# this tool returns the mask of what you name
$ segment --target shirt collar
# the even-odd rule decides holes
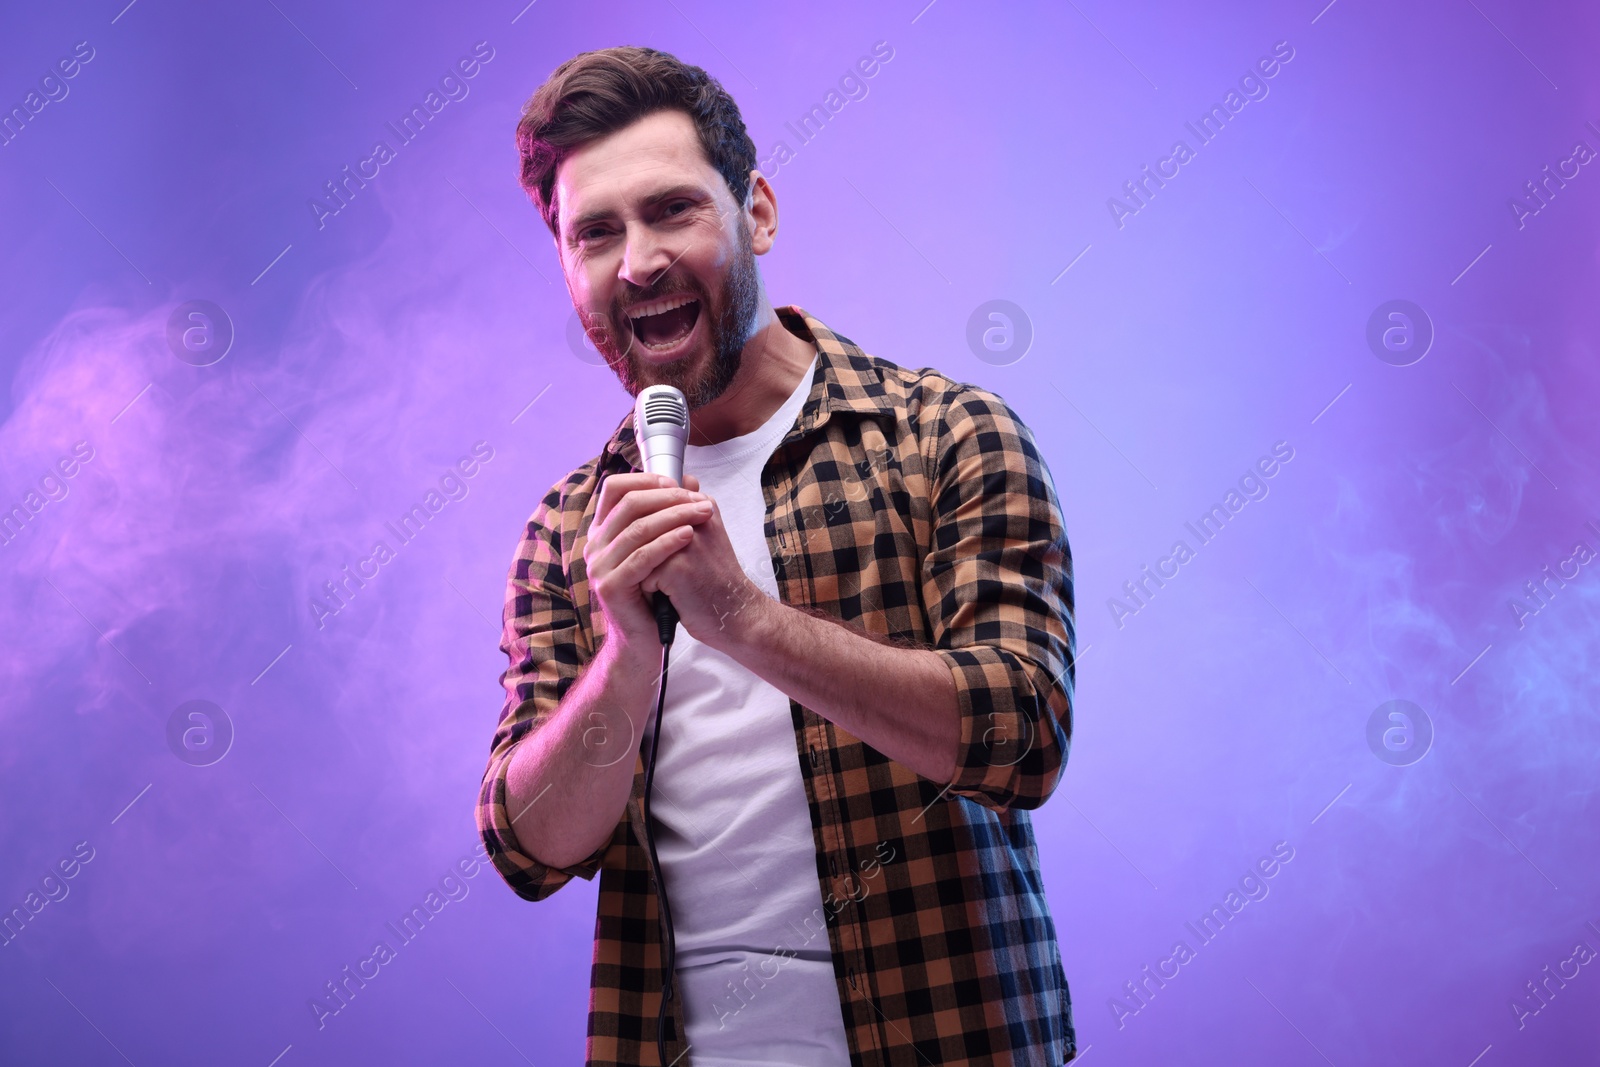
[[[823,424],[835,413],[892,414],[895,408],[873,359],[849,339],[835,332],[797,305],[784,305],[774,309],[782,324],[798,336],[812,341],[817,355],[817,364],[808,396],[802,407],[796,423],[783,440],[802,437]],[[601,457],[602,467],[618,455],[634,469],[640,466],[633,426],[633,412],[631,406],[607,443]]]

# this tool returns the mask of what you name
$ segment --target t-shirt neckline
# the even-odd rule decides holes
[[[748,433],[711,445],[686,445],[686,457],[694,456],[696,466],[713,465],[732,465],[763,446],[775,446],[779,438],[794,422],[810,391],[816,372],[818,357],[814,352],[807,369],[789,396],[762,425]]]

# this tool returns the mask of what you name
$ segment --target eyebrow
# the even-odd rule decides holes
[[[689,183],[682,183],[654,192],[644,198],[643,203],[648,206],[654,206],[662,202],[679,197],[687,197],[695,199],[704,199],[706,195],[704,190],[700,185]],[[568,223],[568,242],[590,224],[608,219],[616,214],[608,209],[596,209],[584,213]]]

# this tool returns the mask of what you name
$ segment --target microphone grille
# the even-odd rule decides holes
[[[663,388],[652,392],[645,398],[643,406],[643,417],[646,425],[666,423],[682,427],[688,427],[688,412],[685,398],[679,390],[667,388]]]

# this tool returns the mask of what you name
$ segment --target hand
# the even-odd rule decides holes
[[[695,523],[686,546],[667,555],[640,584],[639,589],[647,594],[659,589],[667,594],[687,631],[705,646],[721,649],[731,638],[738,615],[758,609],[771,599],[745,573],[734,551],[715,500],[708,497],[712,509],[708,519]],[[699,482],[693,474],[684,474],[685,488],[698,494]]]
[[[604,618],[605,636],[602,651],[613,666],[622,666],[635,680],[653,679],[659,669],[660,643],[650,596],[657,586],[642,589],[640,583],[653,575],[664,561],[690,545],[693,527],[709,520],[715,511],[712,502],[691,489],[679,487],[663,476],[639,472],[612,474],[604,480],[583,554],[595,605]]]

